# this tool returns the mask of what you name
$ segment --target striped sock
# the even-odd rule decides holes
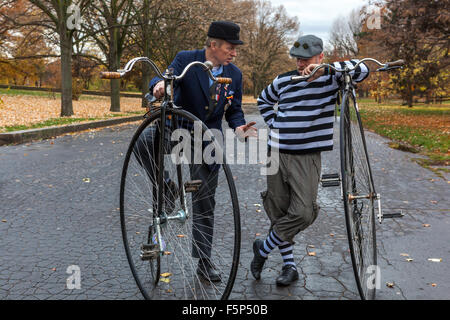
[[[283,242],[276,234],[274,230],[272,230],[269,235],[264,242],[263,246],[260,250],[260,253],[262,257],[267,258],[267,257],[273,249]]]
[[[284,242],[279,245],[279,249],[282,256],[284,265],[290,265],[294,267],[296,270],[296,266],[294,260],[293,254],[293,250],[292,245],[288,242]]]

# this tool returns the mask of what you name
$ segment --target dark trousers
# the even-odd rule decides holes
[[[191,180],[201,180],[202,184],[199,190],[192,193],[193,213],[192,211],[193,226],[192,235],[193,239],[192,246],[192,256],[195,258],[210,258],[213,240],[214,224],[215,192],[218,182],[218,170],[211,170],[211,166],[204,164],[189,164]],[[156,127],[148,127],[142,132],[135,145],[133,151],[140,165],[144,167],[151,181],[156,181],[156,166],[158,154],[158,150],[159,136],[156,131]],[[165,145],[173,147],[170,143],[170,139],[169,134],[166,134],[166,141]],[[164,176],[168,179],[168,172],[164,172]],[[190,154],[194,154],[193,149]]]

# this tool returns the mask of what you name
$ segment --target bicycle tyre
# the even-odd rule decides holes
[[[135,146],[146,128],[155,127],[157,132],[161,133],[160,118],[161,110],[157,110],[142,122],[134,134],[124,160],[120,189],[120,216],[123,241],[128,262],[137,285],[145,299],[197,299],[204,300],[227,299],[231,292],[236,276],[239,261],[240,247],[240,217],[238,200],[233,177],[223,155],[223,161],[219,169],[217,186],[215,194],[221,196],[215,205],[213,226],[214,232],[211,258],[223,281],[218,283],[206,281],[196,273],[196,265],[190,253],[195,245],[192,239],[192,221],[196,219],[192,209],[195,202],[194,193],[186,194],[185,182],[189,180],[194,169],[187,164],[175,164],[169,159],[172,155],[164,154],[164,172],[168,171],[170,180],[176,184],[177,195],[171,198],[164,193],[164,211],[168,207],[174,211],[164,216],[173,218],[173,212],[183,211],[183,202],[190,206],[185,210],[192,213],[192,219],[188,218],[184,223],[179,220],[166,220],[165,225],[161,225],[161,240],[165,248],[164,255],[160,255],[156,261],[150,260],[150,264],[156,264],[157,274],[148,269],[147,261],[142,261],[139,256],[141,243],[150,243],[150,239],[145,239],[146,227],[151,231],[157,202],[154,196],[159,188],[157,181],[150,178],[149,170],[140,164]],[[197,117],[184,110],[169,108],[165,110],[166,119],[177,119],[186,123],[201,123],[202,137],[209,129]],[[147,188],[148,194],[143,193],[142,188]],[[185,203],[181,194],[186,196]],[[164,188],[168,187],[164,179]]]
[[[340,120],[340,153],[343,203],[345,214],[347,233],[353,269],[357,286],[361,299],[366,300],[375,299],[376,284],[379,277],[377,263],[376,236],[374,202],[376,195],[367,149],[366,142],[359,112],[354,96],[350,94],[345,94],[342,101]],[[372,276],[375,271],[375,277]]]

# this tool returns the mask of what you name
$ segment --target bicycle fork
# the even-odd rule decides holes
[[[372,193],[368,195],[353,195],[349,194],[347,201],[351,202],[358,199],[372,199],[377,200],[378,205],[378,209],[377,218],[380,224],[382,223],[384,219],[401,218],[405,215],[402,211],[393,213],[383,213],[381,203],[381,195],[378,193]],[[322,187],[333,187],[340,186],[342,181],[338,173],[332,174],[323,174],[321,179]],[[341,187],[341,199],[344,196]]]
[[[381,202],[381,196],[380,194],[376,194],[376,199],[378,203],[378,212],[377,217],[380,224],[382,223],[384,219],[401,218],[405,215],[401,209],[400,212],[388,213],[382,213]]]

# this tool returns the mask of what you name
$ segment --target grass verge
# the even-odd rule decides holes
[[[416,153],[427,156],[429,159],[413,159],[420,165],[433,171],[439,176],[443,178],[442,172],[449,173],[448,167],[450,163],[450,104],[434,105],[422,105],[409,108],[398,103],[394,102],[389,102],[380,104],[367,100],[363,100],[359,102],[361,116],[364,127],[392,140],[390,147],[404,151]]]
[[[113,114],[106,117],[86,118],[73,118],[69,117],[53,118],[40,122],[30,125],[20,125],[0,127],[0,133],[10,132],[24,130],[42,128],[66,125],[91,121],[104,120],[119,117],[124,117],[137,115],[144,114],[144,112],[129,112],[127,113]]]

